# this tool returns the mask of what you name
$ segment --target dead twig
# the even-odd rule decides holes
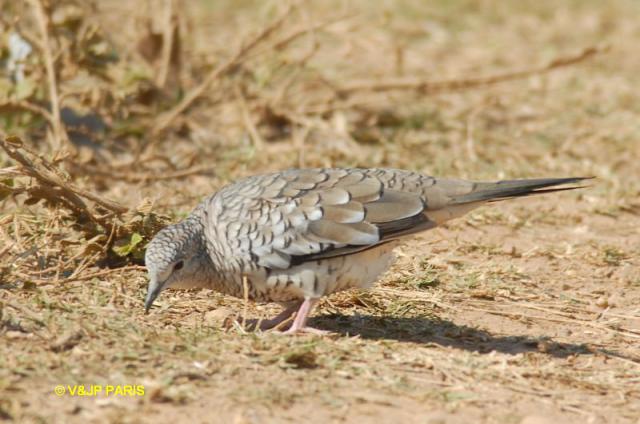
[[[61,279],[61,283],[67,283],[81,281],[86,281],[95,278],[103,277],[114,274],[121,273],[134,270],[137,271],[146,271],[146,267],[134,265],[129,265],[124,267],[104,270],[99,271],[91,273],[87,273],[83,275],[79,275],[82,273],[76,273],[62,280]]]
[[[43,107],[25,100],[8,100],[0,103],[0,109],[9,108],[7,109],[16,108],[28,111],[41,116],[47,121],[52,128],[56,127],[55,126],[55,118],[48,110]]]
[[[15,242],[11,243],[9,243],[5,245],[1,250],[0,248],[0,258],[1,258],[15,246]]]
[[[245,43],[228,59],[217,67],[197,86],[185,95],[184,99],[174,107],[158,117],[152,129],[151,135],[154,140],[158,140],[157,136],[169,127],[177,117],[183,113],[193,102],[203,95],[212,84],[222,76],[236,69],[238,64],[257,46],[272,35],[279,28],[280,28],[293,11],[293,6],[289,6],[281,15],[263,29],[249,41]],[[152,141],[150,145],[156,144]]]
[[[97,214],[95,210],[89,207],[82,198],[90,200],[103,208],[116,214],[122,214],[128,211],[128,208],[116,202],[106,199],[72,184],[64,180],[54,166],[24,147],[22,141],[16,137],[12,137],[0,141],[0,147],[6,151],[9,156],[20,164],[20,172],[24,175],[34,178],[40,185],[28,188],[29,193],[36,198],[48,199],[55,202],[63,201],[72,210],[81,215],[85,215],[91,220],[109,229],[112,227],[112,222]]]
[[[185,178],[194,175],[212,175],[215,169],[210,165],[206,165],[194,166],[189,168],[172,171],[158,172],[125,172],[107,168],[103,169],[89,168],[79,164],[72,164],[77,168],[73,171],[85,175],[90,175],[94,178],[105,178],[111,181],[118,180],[129,182],[141,182],[165,180],[178,179]],[[2,170],[0,170],[1,175]]]
[[[164,3],[163,26],[162,39],[162,48],[161,52],[160,65],[156,80],[156,84],[160,87],[164,87],[168,76],[172,58],[172,53],[174,46],[174,36],[177,26],[174,13],[174,0],[165,0]]]
[[[251,137],[253,144],[254,148],[258,151],[264,150],[264,142],[255,124],[252,119],[245,97],[242,91],[242,89],[239,85],[235,85],[234,88],[235,94],[240,108],[243,121],[245,126]]]
[[[608,51],[608,47],[589,47],[576,55],[556,58],[547,64],[542,66],[483,77],[477,77],[437,81],[431,81],[420,78],[396,78],[379,81],[365,80],[359,80],[346,83],[338,88],[338,94],[344,98],[357,92],[368,91],[416,90],[424,94],[431,94],[480,87],[523,78],[536,75],[547,73],[556,69],[573,65],[584,61],[596,55]]]
[[[36,45],[40,47],[43,56],[49,93],[49,98],[51,105],[51,118],[48,120],[52,126],[53,138],[54,142],[52,146],[54,152],[60,152],[64,147],[70,148],[68,136],[61,120],[58,90],[52,49],[49,37],[49,20],[46,14],[44,6],[40,0],[29,0],[34,12],[40,35],[40,41]]]
[[[303,26],[293,30],[289,33],[283,36],[281,39],[277,40],[261,49],[247,55],[247,60],[273,50],[278,51],[282,50],[296,40],[308,34],[314,34],[319,30],[323,29],[329,26],[355,16],[352,14],[345,14],[325,20],[309,26]]]
[[[246,330],[247,317],[248,313],[249,301],[249,284],[248,279],[246,275],[242,275],[243,293],[243,307],[241,327],[243,331]]]
[[[301,127],[300,131],[294,131],[293,134],[294,143],[298,152],[298,168],[305,168],[306,166],[305,154],[306,148],[305,144],[310,132],[311,128],[309,126]]]

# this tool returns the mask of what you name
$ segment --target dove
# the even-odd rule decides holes
[[[145,262],[149,279],[145,308],[147,313],[160,292],[168,288],[208,288],[229,295],[259,302],[277,302],[283,306],[282,314],[261,323],[260,328],[266,330],[290,324],[284,333],[315,332],[305,324],[314,307],[323,296],[353,288],[368,289],[394,263],[393,250],[403,239],[435,227],[488,203],[506,199],[578,188],[575,184],[585,179],[581,177],[508,180],[493,182],[478,182],[434,177],[411,171],[395,169],[330,168],[326,169],[295,169],[243,178],[226,186],[203,200],[186,219],[159,231],[146,247]]]

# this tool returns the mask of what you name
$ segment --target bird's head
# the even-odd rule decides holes
[[[147,247],[145,255],[145,264],[148,272],[149,280],[148,290],[145,302],[145,310],[147,313],[154,301],[163,289],[170,288],[189,288],[202,286],[203,271],[203,256],[206,254],[202,245],[201,227],[189,219],[180,223],[168,226],[157,233]]]

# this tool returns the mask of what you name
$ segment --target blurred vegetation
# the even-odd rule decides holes
[[[41,209],[21,209],[30,205],[47,205],[51,219],[63,219],[68,227],[78,230],[77,243],[100,245],[99,264],[121,265],[130,260],[140,263],[146,243],[170,217],[158,213],[154,200],[139,195],[132,203],[127,185],[155,187],[164,181],[202,177],[225,181],[247,166],[268,160],[268,152],[282,155],[281,166],[384,165],[418,167],[427,160],[407,154],[417,142],[397,143],[401,139],[426,136],[431,149],[450,148],[458,130],[436,104],[410,105],[425,97],[474,89],[543,74],[585,61],[606,50],[606,46],[583,46],[564,55],[545,56],[543,61],[499,67],[461,77],[434,77],[408,62],[410,48],[438,36],[438,26],[463,10],[472,15],[485,12],[472,2],[446,2],[427,14],[419,3],[408,1],[393,7],[394,16],[382,14],[382,29],[394,34],[391,57],[371,72],[340,71],[352,63],[356,69],[365,63],[335,61],[335,42],[350,50],[351,39],[362,30],[349,7],[326,8],[321,16],[312,16],[300,2],[291,4],[243,2],[200,2],[213,20],[193,30],[200,16],[176,0],[144,2],[125,26],[121,2],[31,0],[23,2],[3,2],[0,23],[0,136],[8,138],[1,145],[5,151],[0,194],[25,214],[41,213]],[[220,32],[219,40],[202,45],[207,27],[229,29],[245,20],[251,21],[241,33]],[[415,14],[430,18],[436,27],[397,29],[397,22]],[[494,162],[467,142],[469,160]],[[434,167],[460,167],[460,162],[446,159]],[[174,195],[154,195],[166,201]],[[75,257],[61,246],[59,252]],[[169,214],[185,214],[170,208]],[[395,103],[407,105],[400,108],[389,106]],[[464,112],[473,119],[474,110]]]

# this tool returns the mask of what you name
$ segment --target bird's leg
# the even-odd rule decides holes
[[[260,322],[259,328],[263,331],[271,329],[278,326],[285,321],[291,317],[300,307],[303,301],[295,301],[288,303],[285,307],[285,309],[273,318]]]
[[[306,327],[306,323],[311,312],[314,306],[318,303],[319,299],[305,298],[297,312],[294,320],[292,324],[289,329],[284,332],[284,334],[292,334],[302,332],[317,334],[324,334],[328,332],[316,329],[308,327]]]

